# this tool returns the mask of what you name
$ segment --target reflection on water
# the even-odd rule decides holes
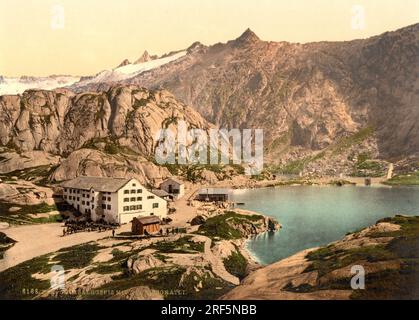
[[[263,189],[232,191],[231,196],[233,201],[246,203],[243,208],[260,212],[275,217],[284,227],[277,233],[265,233],[256,237],[248,242],[248,248],[257,259],[262,263],[268,264],[289,256],[301,250],[324,245],[341,238],[348,232],[352,232],[372,224],[381,218],[401,214],[419,215],[419,188],[414,187],[406,188],[364,187],[336,187],[298,186]]]

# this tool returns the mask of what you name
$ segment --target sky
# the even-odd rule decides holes
[[[193,42],[198,41],[208,45],[237,38],[249,27],[263,40],[296,42],[337,41],[364,38],[410,25],[419,22],[419,0],[237,0],[0,0],[0,76],[44,76],[54,74],[91,75],[103,70],[115,67],[124,59],[136,60],[145,49],[151,54],[161,54],[189,47]]]

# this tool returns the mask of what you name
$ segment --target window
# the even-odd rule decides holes
[[[129,211],[129,206],[124,206],[123,209],[124,212]]]
[[[123,202],[124,201],[125,202],[129,202],[129,198],[124,198]]]
[[[137,193],[142,193],[142,189],[137,189]]]
[[[124,190],[124,194],[129,194],[129,190]]]
[[[137,197],[137,201],[142,201],[142,197]]]
[[[87,206],[90,206],[90,202],[87,202]]]
[[[80,194],[80,190],[77,190],[77,194]]]
[[[94,209],[94,207],[96,206],[92,205],[92,209]]]
[[[85,205],[85,201],[82,201],[82,205]]]
[[[67,192],[67,189],[65,187],[64,191]]]
[[[106,205],[104,204],[102,204],[102,209],[106,209]]]
[[[133,188],[130,193],[133,194],[137,193],[136,192],[135,188],[134,190]]]
[[[130,210],[132,211],[136,210],[136,206],[130,206]]]
[[[147,199],[154,199],[156,197],[152,196],[148,196]]]
[[[137,205],[137,210],[142,210],[142,205]]]
[[[80,201],[80,199],[81,198],[77,197],[77,201]]]
[[[111,210],[111,205],[107,205],[107,210]]]
[[[110,201],[111,201],[111,197],[108,197],[107,200]]]
[[[159,206],[159,204],[157,203],[153,203],[152,208],[155,209],[153,208],[158,208]]]
[[[131,200],[129,201],[135,202],[137,200],[135,199],[137,198],[133,197],[129,199]]]
[[[134,187],[136,187],[136,184],[134,183],[131,185]]]
[[[67,199],[67,196],[65,195],[62,197],[65,199]]]
[[[106,197],[102,197],[102,201],[106,201]]]

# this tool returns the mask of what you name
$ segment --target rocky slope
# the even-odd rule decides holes
[[[188,50],[188,54],[181,59],[145,73],[126,81],[150,88],[164,88],[172,92],[177,98],[194,107],[208,120],[223,127],[242,128],[263,128],[265,132],[265,145],[273,163],[289,158],[296,159],[307,153],[324,149],[342,138],[353,135],[366,128],[373,128],[373,141],[360,145],[367,146],[382,159],[402,158],[406,156],[418,155],[419,149],[419,96],[418,92],[419,52],[419,23],[399,30],[367,39],[342,42],[295,43],[262,41],[250,29],[235,40],[210,46],[194,43]],[[80,86],[78,90],[107,88],[109,83],[100,83],[93,86]]]
[[[269,226],[265,217],[253,214],[240,214],[228,212],[209,219],[202,225],[197,233],[171,235],[164,237],[155,237],[147,239],[138,239],[123,235],[119,238],[114,239],[107,237],[97,241],[62,249],[58,251],[32,259],[0,272],[0,282],[5,285],[0,288],[0,299],[52,299],[57,297],[63,299],[134,299],[138,300],[153,299],[216,299],[239,283],[241,278],[247,274],[248,262],[241,246],[244,239],[249,235],[266,231]],[[53,273],[50,268],[55,264],[61,264],[65,269],[65,289],[59,292],[50,289],[50,280]],[[25,295],[22,290],[30,285],[34,290]],[[213,228],[215,222],[224,227],[216,229]]]
[[[307,250],[251,273],[240,285],[225,295],[223,299],[343,299],[417,299],[419,295],[419,271],[418,267],[419,231],[419,217],[397,216],[381,220],[375,225],[349,235],[342,239],[323,248]],[[351,286],[351,280],[355,274],[351,270],[353,266],[362,266],[365,271],[365,289],[353,290]]]
[[[53,180],[65,180],[81,174],[123,176],[132,175],[138,177],[143,183],[167,177],[169,173],[165,168],[157,167],[149,160],[153,158],[156,145],[156,133],[163,128],[171,128],[176,134],[178,121],[185,121],[189,128],[208,129],[212,126],[191,108],[177,101],[171,94],[164,90],[150,91],[134,86],[117,86],[105,92],[76,94],[70,91],[57,89],[52,91],[30,90],[21,95],[0,96],[0,140],[1,146],[0,173],[8,173],[26,168],[51,164],[59,167],[52,174]]]

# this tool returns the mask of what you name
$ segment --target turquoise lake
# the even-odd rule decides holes
[[[398,214],[419,215],[419,187],[363,187],[347,186],[343,187],[321,186],[290,186],[286,187],[231,191],[231,200],[237,202],[245,202],[244,206],[238,208],[253,210],[274,217],[282,224],[283,228],[279,232],[262,234],[248,241],[248,250],[263,264],[270,264],[304,249],[326,245],[341,238],[347,234],[373,224],[380,219]]]

